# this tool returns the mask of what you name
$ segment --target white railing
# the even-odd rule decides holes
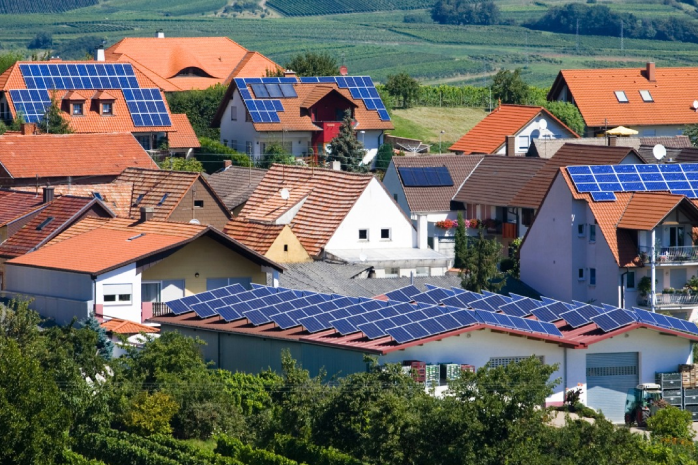
[[[675,247],[655,247],[655,262],[657,265],[674,263],[698,262],[698,246],[677,246]],[[639,258],[646,264],[650,264],[650,247],[639,247]]]

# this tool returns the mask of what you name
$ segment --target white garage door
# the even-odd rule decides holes
[[[628,389],[633,388],[639,383],[638,368],[638,352],[626,352],[622,353],[586,354],[587,402],[588,406],[603,412],[607,419],[613,422],[620,423],[624,421],[624,413],[625,401]]]

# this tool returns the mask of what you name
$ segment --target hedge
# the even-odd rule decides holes
[[[62,455],[63,465],[107,465],[101,461],[87,458],[69,449],[65,449]]]
[[[126,440],[101,434],[91,433],[80,438],[76,442],[75,449],[84,456],[102,460],[108,463],[118,464],[141,465],[180,465],[177,461],[157,454],[145,448],[132,444]]]
[[[261,449],[256,449],[244,444],[238,439],[222,435],[217,438],[217,446],[215,450],[216,453],[236,459],[246,464],[259,465],[297,465],[299,464],[295,461],[269,451]]]
[[[173,460],[182,465],[214,465],[214,461],[211,461],[212,457],[206,457],[197,453],[199,451],[195,448],[189,448],[173,447],[172,442],[166,445],[159,442],[152,437],[144,437],[134,434],[114,430],[110,430],[104,434],[109,437],[125,441],[133,445],[147,450],[153,453]]]
[[[286,435],[276,435],[272,444],[274,452],[294,460],[299,463],[305,463],[315,465],[365,465],[365,463],[332,447],[326,448]]]

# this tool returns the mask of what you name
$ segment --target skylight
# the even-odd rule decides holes
[[[93,192],[93,194],[94,198],[99,199],[97,200],[103,201],[104,199],[100,192]]]
[[[628,99],[624,91],[615,91],[615,95],[619,103],[628,103]]]
[[[145,233],[141,233],[139,234],[128,238],[127,241],[129,241],[129,242],[137,239],[141,237],[145,236]]]
[[[165,193],[160,200],[157,205],[160,206],[162,205],[167,198],[168,197],[168,193]]]
[[[36,227],[36,230],[40,231],[42,230],[56,218],[53,217],[49,217],[42,222]]]
[[[641,90],[639,91],[643,101],[646,102],[652,102],[654,101],[652,96],[650,92],[647,90]]]
[[[139,194],[134,204],[134,206],[138,206],[142,200],[144,196],[144,194]]]

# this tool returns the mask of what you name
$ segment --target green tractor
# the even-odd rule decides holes
[[[634,422],[640,427],[646,427],[647,419],[656,414],[659,407],[658,403],[662,398],[661,388],[658,384],[650,383],[639,384],[636,388],[628,390],[625,406],[625,424],[630,427]]]

